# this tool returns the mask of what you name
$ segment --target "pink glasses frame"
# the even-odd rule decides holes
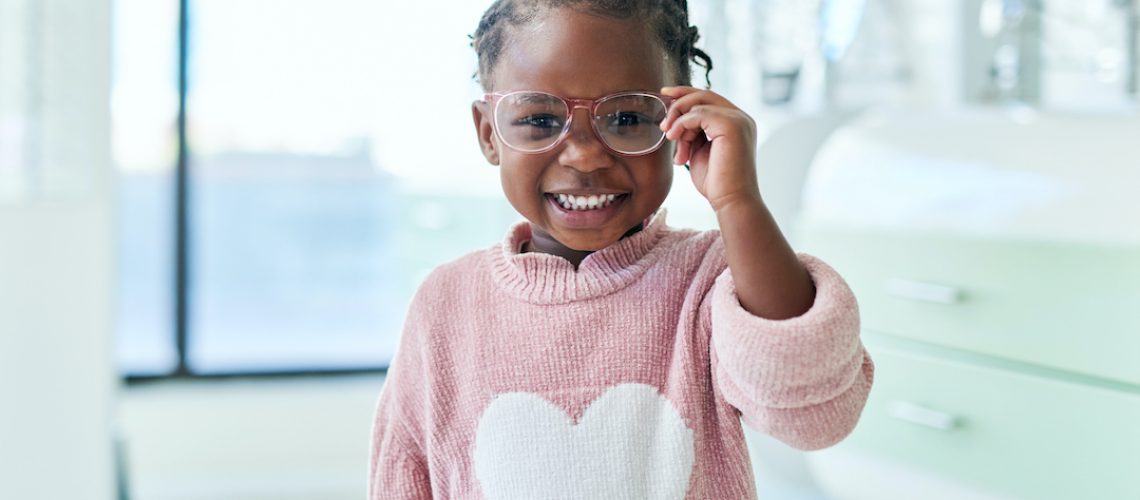
[[[593,117],[599,105],[610,99],[635,95],[650,96],[658,99],[664,104],[667,112],[675,98],[658,93],[643,91],[628,91],[611,94],[595,99],[588,99],[566,98],[546,92],[538,91],[520,90],[503,93],[490,93],[484,94],[484,101],[490,104],[492,108],[492,121],[493,127],[500,140],[510,148],[525,154],[540,154],[545,153],[557,147],[565,140],[568,135],[574,119],[575,110],[581,108],[587,110],[588,116]],[[567,119],[558,138],[550,145],[539,150],[523,150],[511,145],[504,139],[499,129],[497,117],[499,101],[504,97],[525,93],[534,93],[546,95],[559,99],[563,102],[567,110]],[[618,151],[612,148],[603,138],[594,121],[590,120],[591,130],[595,137],[607,150],[622,156],[640,156],[649,154],[660,148],[665,141],[664,133],[653,147],[640,151],[631,153]]]

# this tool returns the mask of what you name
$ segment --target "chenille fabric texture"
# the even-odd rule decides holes
[[[719,232],[670,228],[661,209],[641,231],[587,257],[576,271],[567,260],[548,254],[518,252],[531,235],[527,222],[512,226],[503,242],[441,266],[427,276],[410,305],[403,335],[379,398],[373,423],[369,484],[370,499],[756,499],[757,495],[741,422],[804,451],[835,445],[852,431],[864,407],[873,380],[874,364],[860,341],[857,301],[841,276],[819,259],[799,253],[817,288],[814,304],[802,316],[776,321],[752,315],[738,303]]]

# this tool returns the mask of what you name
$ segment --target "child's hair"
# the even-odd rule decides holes
[[[712,86],[708,75],[712,68],[711,58],[703,51],[694,46],[699,37],[697,27],[689,25],[687,0],[496,0],[485,12],[471,40],[471,45],[477,53],[479,65],[476,77],[482,86],[487,89],[490,74],[504,46],[505,29],[507,25],[519,26],[534,20],[544,10],[561,7],[572,7],[591,14],[622,20],[633,18],[644,19],[656,34],[669,58],[675,62],[677,83],[681,85],[691,85],[691,59],[705,69],[706,86]]]

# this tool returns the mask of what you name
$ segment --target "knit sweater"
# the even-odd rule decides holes
[[[641,231],[587,256],[576,269],[564,258],[544,253],[520,253],[521,245],[532,237],[528,222],[512,226],[503,243],[469,254],[434,270],[416,292],[374,416],[369,485],[370,499],[756,499],[755,486],[741,422],[804,451],[833,446],[853,430],[868,396],[875,368],[860,340],[857,301],[841,276],[817,257],[797,253],[815,283],[816,297],[809,310],[797,317],[775,321],[750,314],[738,303],[719,232],[670,228],[661,209]]]

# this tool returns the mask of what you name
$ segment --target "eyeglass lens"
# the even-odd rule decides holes
[[[592,120],[595,129],[607,146],[620,153],[631,154],[644,153],[658,145],[664,135],[658,126],[665,118],[667,111],[665,104],[659,99],[650,95],[631,94],[606,98],[598,104]],[[522,151],[540,151],[554,144],[562,134],[569,118],[566,104],[557,97],[542,93],[524,93],[512,93],[500,99],[496,112],[496,123],[500,136],[509,146]]]

